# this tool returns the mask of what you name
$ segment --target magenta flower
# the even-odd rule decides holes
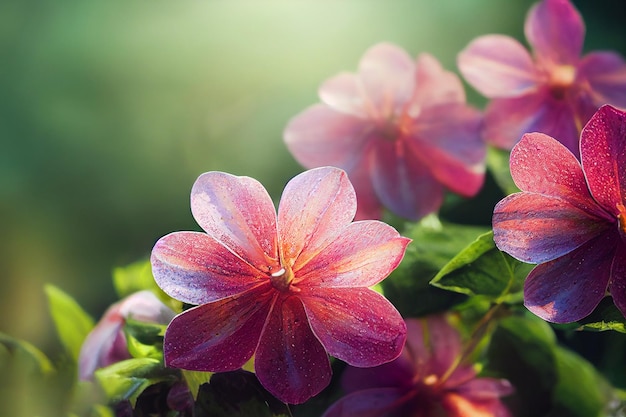
[[[155,294],[149,291],[141,291],[131,295],[109,307],[101,319],[84,341],[79,356],[78,365],[79,379],[84,380],[92,380],[95,370],[113,364],[131,357],[127,347],[127,343],[123,328],[127,318],[142,322],[166,324],[170,322],[175,315],[173,311],[159,300]]]
[[[493,217],[494,241],[500,249],[525,262],[538,264],[527,277],[524,288],[525,304],[530,311],[548,321],[562,323],[577,321],[591,313],[606,294],[607,288],[620,311],[626,316],[626,210],[625,206],[626,186],[626,113],[605,104],[591,119],[582,131],[580,143],[581,162],[555,139],[540,133],[526,134],[512,151],[510,163],[513,179],[522,192],[510,195],[496,205]]]
[[[302,173],[291,180],[285,188],[277,213],[271,199],[262,185],[253,179],[219,172],[204,173],[194,184],[191,195],[191,209],[196,220],[206,232],[176,232],[159,239],[152,252],[153,273],[158,284],[169,295],[186,303],[199,305],[180,314],[170,324],[165,334],[164,351],[166,365],[185,369],[218,372],[237,370],[255,354],[255,370],[260,383],[276,397],[287,403],[301,403],[320,392],[330,382],[331,370],[327,353],[355,366],[375,366],[392,360],[400,354],[406,335],[405,324],[397,311],[383,296],[368,288],[383,280],[400,262],[410,240],[399,235],[392,227],[377,221],[352,222],[356,209],[356,195],[344,171],[336,168],[325,167]]]
[[[484,136],[487,141],[498,147],[509,149],[527,132],[541,132],[556,138],[578,157],[578,141],[580,130],[600,106],[607,103],[626,108],[626,63],[618,54],[604,51],[589,53],[581,58],[585,29],[581,16],[568,0],[545,0],[532,7],[526,19],[525,30],[526,37],[533,51],[533,56],[515,39],[502,35],[486,35],[473,40],[458,56],[459,69],[468,82],[486,97],[492,99],[485,112]]]
[[[367,369],[348,367],[342,376],[343,387],[349,394],[338,401],[327,410],[323,417],[507,417],[511,414],[500,401],[500,397],[512,393],[512,387],[508,381],[489,378],[476,378],[476,372],[472,366],[458,363],[460,358],[462,346],[459,334],[447,321],[444,316],[433,316],[426,319],[407,319],[407,342],[401,355],[395,361],[376,367]]]
[[[485,146],[479,137],[481,113],[465,104],[465,94],[459,78],[452,73],[444,70],[435,58],[427,54],[420,55],[416,62],[403,50],[393,44],[382,43],[372,47],[362,56],[357,74],[343,72],[326,81],[318,91],[323,104],[316,104],[293,118],[285,129],[284,138],[288,148],[298,162],[308,168],[329,165],[340,167],[347,172],[356,190],[358,201],[357,218],[380,218],[382,206],[403,217],[416,220],[440,208],[446,188],[464,196],[473,196],[479,191],[484,179]]]

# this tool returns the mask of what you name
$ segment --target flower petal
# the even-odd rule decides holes
[[[626,317],[626,248],[623,242],[620,242],[615,254],[611,270],[611,277],[609,283],[609,290],[614,303],[624,316]]]
[[[164,357],[167,366],[191,370],[217,372],[236,370],[248,361],[253,354],[259,341],[261,331],[269,313],[273,291],[269,284],[257,287],[241,294],[189,309],[175,317],[166,330],[164,344]]]
[[[404,392],[396,388],[375,388],[371,389],[355,392],[340,399],[336,402],[324,413],[322,417],[385,417],[397,414],[389,414],[397,407],[401,406],[401,402]]]
[[[402,259],[410,239],[401,237],[395,229],[380,221],[359,221],[351,224],[327,247],[301,269],[294,272],[298,280],[298,286],[317,287],[370,287],[380,282],[396,268]]]
[[[578,129],[579,122],[571,106],[567,102],[553,98],[547,89],[541,89],[536,92],[515,98],[495,99],[491,101],[487,107],[485,114],[483,135],[486,141],[499,148],[510,149],[518,142],[525,133],[534,132],[539,132],[549,135],[565,145],[574,155],[578,155],[579,134]]]
[[[514,392],[514,388],[509,381],[503,379],[487,378],[477,378],[466,382],[454,389],[457,392],[469,399],[481,401],[497,399],[497,398],[508,395]]]
[[[568,253],[584,244],[591,239],[606,231],[611,224],[573,205],[570,201],[557,197],[525,192],[510,195],[498,203],[494,209],[493,219],[494,241],[499,249],[522,261],[532,263],[541,263],[553,260]]]
[[[524,304],[532,312],[546,321],[557,323],[567,323],[576,321],[585,317],[593,311],[605,294],[610,275],[614,249],[618,243],[616,234],[610,233],[605,233],[588,242],[576,250],[568,254],[547,263],[541,264],[534,268],[526,279],[524,287]]]
[[[324,82],[319,88],[318,93],[320,100],[334,111],[361,118],[367,118],[370,105],[360,85],[360,81],[357,75],[353,73],[342,72]]]
[[[543,0],[532,7],[527,17],[524,28],[526,37],[533,49],[537,58],[546,64],[563,65],[576,64],[582,49],[585,32],[585,27],[581,16],[569,0]]]
[[[366,51],[359,64],[358,76],[365,94],[371,106],[370,116],[385,119],[402,109],[410,99],[415,87],[415,65],[412,59],[401,47],[388,43],[379,43]]]
[[[444,104],[459,103],[465,103],[465,92],[461,81],[457,75],[450,71],[446,71],[441,65],[438,60],[428,53],[423,53],[418,56],[416,63],[416,86],[413,97],[411,101],[413,109],[409,109],[409,114],[416,115],[421,109]]]
[[[329,354],[354,366],[364,367],[375,366],[391,361],[400,355],[406,336],[406,326],[400,315],[392,304],[379,294],[371,290],[363,288],[331,288],[320,287],[313,289],[302,288],[301,298],[313,330]]]
[[[529,53],[520,42],[508,36],[500,35],[487,35],[475,38],[458,56],[457,61],[460,72],[467,81],[471,85],[482,94],[488,98],[505,97],[515,97],[529,92],[537,88],[538,77],[532,58]]]
[[[586,55],[581,61],[578,67],[577,75],[579,79],[584,80],[589,84],[594,103],[598,106],[606,103],[614,105],[622,108],[626,107],[626,62],[620,55],[610,52],[593,52]]]
[[[414,363],[416,375],[418,375],[422,378],[432,375],[441,376],[445,374],[458,358],[461,353],[461,339],[458,331],[449,324],[444,315],[436,315],[421,319],[407,319],[407,338],[406,347]]]
[[[267,275],[257,270],[228,250],[224,245],[205,233],[195,232],[175,232],[161,238],[154,246],[151,257],[152,269],[156,283],[169,295],[173,298],[191,304],[202,304],[241,293],[267,279]]]
[[[362,158],[353,169],[347,171],[349,178],[352,183],[356,193],[357,199],[357,212],[354,220],[380,219],[382,215],[382,206],[374,189],[371,178],[372,164],[372,147],[369,147],[364,153]]]
[[[255,369],[257,377],[263,386],[281,401],[292,404],[300,404],[322,391],[330,382],[332,372],[327,355],[323,347],[312,332],[300,300],[296,297],[289,297],[276,300],[262,334],[255,358]]]
[[[374,188],[383,205],[399,216],[412,220],[417,220],[439,209],[443,200],[443,187],[432,175],[430,171],[421,161],[417,160],[404,141],[380,141],[373,155],[372,177]]]
[[[247,262],[261,270],[266,270],[268,265],[276,265],[277,255],[276,230],[276,215],[273,203],[265,188],[256,180],[248,177],[239,177],[221,172],[209,172],[201,175],[194,183],[191,194],[191,209],[194,217],[200,226],[209,234]]]
[[[308,108],[303,112],[291,119],[284,132],[284,140],[289,150],[297,161],[305,167],[310,168],[324,166],[334,166],[347,170],[351,169],[359,160],[368,142],[368,132],[371,128],[371,122],[340,113],[324,105],[318,104]]]
[[[424,109],[412,127],[410,135],[407,139],[407,148],[411,150],[415,159],[419,159],[441,183],[454,192],[464,196],[473,196],[478,192],[484,182],[485,168],[486,145],[480,136],[482,117],[480,112],[463,104],[450,104]]]
[[[346,366],[341,375],[341,385],[343,390],[348,393],[374,388],[394,387],[404,389],[411,389],[415,384],[414,378],[415,374],[413,360],[405,344],[405,348],[399,357],[390,362],[374,367],[362,367]]]
[[[498,400],[489,400],[485,401],[473,400],[465,397],[454,392],[448,392],[442,399],[442,404],[447,413],[447,417],[511,417],[510,411]]]
[[[356,211],[356,196],[345,172],[341,169],[329,167],[323,167],[307,171],[293,178],[285,187],[280,203],[278,213],[278,231],[280,239],[283,259],[296,271],[317,255],[320,251],[333,242],[336,238],[353,219]]]
[[[616,205],[624,204],[626,193],[626,139],[626,113],[606,104],[598,110],[585,127],[581,135],[581,161],[591,193],[595,199],[607,212],[617,215],[621,212]]]

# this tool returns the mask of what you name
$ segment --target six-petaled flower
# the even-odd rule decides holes
[[[173,298],[198,306],[183,312],[171,322],[165,334],[164,351],[166,365],[185,369],[218,372],[238,369],[254,355],[255,373],[264,387],[282,401],[289,403],[301,403],[320,392],[330,382],[331,370],[327,353],[355,366],[375,366],[395,359],[400,353],[406,337],[406,327],[399,313],[383,296],[369,288],[382,280],[399,264],[410,240],[401,236],[390,226],[375,220],[352,222],[356,209],[356,196],[345,172],[337,168],[324,167],[304,172],[292,179],[286,186],[276,213],[272,200],[260,183],[250,177],[239,177],[220,172],[204,173],[194,184],[191,195],[192,214],[205,232],[176,232],[159,239],[152,252],[153,273],[159,286]]]
[[[502,35],[485,35],[474,40],[459,54],[458,61],[459,69],[468,82],[486,97],[492,99],[485,112],[484,135],[486,141],[502,148],[511,149],[524,133],[541,132],[556,138],[577,156],[580,130],[601,105],[610,104],[620,107],[626,107],[626,62],[616,53],[605,51],[596,51],[581,57],[585,31],[584,23],[579,13],[568,0],[544,0],[531,8],[525,23],[525,34],[533,52],[532,56],[516,39]]]

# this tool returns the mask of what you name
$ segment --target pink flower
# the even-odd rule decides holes
[[[502,35],[486,35],[473,40],[458,56],[459,69],[468,82],[482,94],[492,100],[486,109],[484,131],[486,140],[498,147],[509,149],[527,132],[541,132],[556,138],[577,156],[580,130],[599,107],[607,103],[626,108],[626,62],[617,54],[610,52],[592,52],[580,58],[585,32],[584,22],[578,12],[568,0],[545,0],[532,7],[526,19],[525,30],[526,37],[533,50],[533,56],[515,39]]]
[[[442,203],[445,188],[464,196],[473,196],[479,191],[484,179],[485,146],[478,135],[482,115],[476,110],[466,106],[464,90],[458,76],[444,70],[435,58],[427,54],[420,55],[415,63],[403,49],[391,44],[383,43],[374,46],[367,51],[360,61],[358,73],[341,73],[326,81],[318,91],[323,104],[316,104],[293,118],[285,129],[284,138],[289,149],[299,163],[308,168],[329,165],[340,167],[347,172],[356,190],[358,201],[357,218],[380,218],[382,206],[403,217],[415,220],[439,209]]]
[[[331,406],[322,417],[505,417],[509,417],[510,413],[500,401],[500,397],[512,393],[512,388],[508,381],[489,378],[476,378],[476,372],[472,366],[458,363],[461,353],[462,346],[459,334],[446,320],[444,316],[433,316],[426,319],[407,319],[407,342],[401,355],[394,361],[377,367],[365,369],[349,367],[342,374],[344,390],[350,393]]]
[[[170,324],[165,334],[164,351],[166,365],[185,369],[218,372],[237,370],[255,354],[255,370],[260,383],[281,401],[300,404],[320,392],[330,382],[331,370],[327,353],[356,366],[374,366],[392,360],[400,354],[406,333],[404,322],[395,308],[381,295],[368,288],[383,280],[399,263],[410,240],[402,237],[392,227],[377,221],[352,222],[356,209],[355,193],[344,171],[336,168],[325,167],[301,173],[288,183],[281,199],[277,215],[271,199],[261,184],[249,177],[239,177],[219,172],[204,173],[194,184],[191,195],[191,209],[196,220],[206,232],[176,232],[159,239],[152,252],[153,273],[158,284],[169,295],[186,303],[199,305],[180,314]]]
[[[577,321],[591,313],[605,295],[608,288],[617,307],[626,316],[626,210],[625,206],[626,186],[626,113],[605,104],[591,119],[582,131],[580,143],[581,162],[555,139],[540,133],[526,134],[512,151],[510,163],[513,179],[522,192],[510,195],[496,205],[493,217],[494,241],[500,249],[525,262],[538,264],[527,277],[524,288],[525,304],[530,311],[548,321],[562,323]]]
[[[89,334],[83,343],[78,359],[79,376],[80,380],[92,380],[95,370],[113,364],[131,357],[127,347],[126,339],[123,329],[126,319],[131,319],[144,322],[166,324],[174,317],[175,313],[158,299],[155,294],[149,291],[141,291],[131,295],[109,307],[99,322]]]

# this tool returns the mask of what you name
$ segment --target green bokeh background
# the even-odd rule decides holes
[[[148,256],[156,239],[174,230],[198,230],[189,210],[189,192],[195,178],[204,171],[217,170],[256,177],[277,200],[285,183],[301,170],[282,144],[282,130],[290,118],[317,100],[316,89],[323,80],[342,70],[354,70],[362,53],[371,45],[384,40],[399,44],[413,55],[430,51],[448,68],[456,71],[455,56],[474,37],[489,33],[506,33],[523,41],[523,21],[532,0],[297,1],[55,2],[28,1],[0,3],[0,263],[0,330],[52,352],[58,349],[42,286],[51,282],[73,295],[96,319],[115,298],[111,281],[111,269]],[[579,0],[574,2],[587,22],[586,51],[601,48],[626,53],[626,4],[625,0]],[[479,107],[485,102],[468,87],[468,99]]]

